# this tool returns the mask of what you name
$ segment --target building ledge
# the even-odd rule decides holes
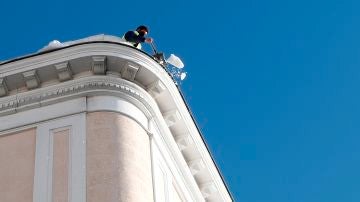
[[[137,107],[145,109],[143,111],[156,110],[152,113],[148,113],[148,118],[157,117],[159,124],[165,124],[166,130],[164,134],[171,134],[171,137],[164,137],[168,142],[169,150],[172,144],[177,144],[181,152],[182,158],[178,163],[186,162],[204,198],[208,201],[229,201],[233,200],[208,149],[181,93],[165,69],[148,54],[129,45],[120,38],[106,35],[99,35],[79,40],[64,43],[62,47],[51,49],[46,48],[37,53],[7,61],[0,64],[0,118],[12,114],[12,115],[36,108],[38,108],[76,98],[90,96],[98,94],[114,96],[120,90],[138,100],[145,100]],[[153,103],[150,107],[149,103]]]

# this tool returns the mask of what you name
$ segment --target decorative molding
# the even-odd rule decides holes
[[[67,116],[84,112],[86,112],[86,98],[81,98],[73,99],[47,106],[37,107],[29,110],[25,110],[20,112],[15,108],[11,109],[7,109],[10,111],[8,115],[5,116],[1,115],[0,118],[0,134],[6,131],[13,130],[17,128],[22,127],[41,122],[46,121],[60,117]]]
[[[108,77],[94,76],[90,76],[92,77],[87,77],[69,81],[65,83],[61,83],[55,86],[50,86],[38,89],[31,91],[24,92],[18,95],[13,95],[0,99],[0,117],[3,110],[7,110],[11,108],[15,108],[15,112],[21,107],[30,106],[36,104],[40,104],[42,106],[59,102],[73,98],[84,96],[92,94],[101,94],[100,91],[108,92],[107,95],[122,93],[128,94],[134,97],[140,101],[145,105],[150,108],[149,103],[149,99],[145,100],[144,93],[147,94],[144,90],[129,82],[119,78]]]
[[[159,80],[158,80],[154,82],[147,87],[147,90],[149,93],[151,95],[156,99],[159,95],[165,91],[166,89],[165,85]]]
[[[36,137],[36,151],[34,185],[33,201],[42,202],[52,201],[52,185],[53,151],[52,146],[53,142],[52,133],[62,129],[69,129],[69,135],[70,139],[69,146],[70,146],[69,151],[70,154],[69,163],[69,186],[69,202],[86,202],[86,113],[82,113],[76,115],[58,119],[43,123],[38,125]]]
[[[181,151],[185,150],[185,149],[194,144],[194,142],[190,135],[188,134],[184,135],[183,135],[175,137],[176,142],[178,146]]]
[[[37,70],[30,70],[32,71],[28,71],[21,74],[23,75],[27,88],[27,89],[31,90],[32,89],[39,87],[40,83],[40,80],[37,74]]]
[[[104,75],[106,71],[107,67],[106,66],[106,56],[93,56],[92,59],[93,60],[92,65],[92,70],[94,74],[99,75]]]
[[[163,115],[166,122],[168,126],[169,127],[173,126],[175,124],[180,120],[181,120],[181,116],[178,110],[170,110],[172,111],[165,112]]]
[[[127,80],[132,81],[134,80],[137,73],[139,69],[139,66],[136,64],[132,62],[127,62],[123,68],[122,69],[121,74],[122,78],[126,79]]]
[[[122,75],[118,72],[114,71],[106,71],[106,75],[111,77],[120,78],[121,76]]]
[[[6,95],[7,95],[8,91],[7,84],[6,86],[5,80],[4,78],[0,78],[0,97],[2,97]]]
[[[7,96],[2,98],[1,97],[0,108],[0,117],[3,116],[14,113],[16,112],[16,108],[18,105],[17,97],[16,96],[12,96],[12,97]]]
[[[151,151],[153,163],[153,173],[155,185],[158,178],[157,174],[163,173],[163,174],[167,175],[163,177],[165,177],[167,182],[167,186],[171,186],[174,182],[180,187],[185,198],[183,201],[204,201],[202,194],[195,180],[191,175],[190,169],[186,169],[188,176],[191,176],[188,181],[179,175],[175,175],[174,173],[182,173],[180,170],[187,167],[187,165],[181,166],[183,167],[176,166],[176,162],[173,158],[170,151],[169,153],[166,148],[166,143],[159,140],[161,136],[159,132],[153,131],[155,133],[151,143]],[[154,186],[155,190],[155,194],[158,191],[159,187]],[[166,188],[169,189],[169,187]],[[167,201],[172,202],[168,200]]]
[[[206,199],[213,195],[213,194],[217,192],[217,189],[215,184],[211,182],[203,184],[200,185],[200,189],[202,193],[202,194],[204,197]]]
[[[58,74],[58,78],[60,81],[64,81],[72,79],[72,73],[71,69],[70,64],[69,62],[65,62],[63,63],[62,63],[54,65],[56,69]]]
[[[89,97],[87,100],[87,112],[102,111],[111,111],[120,113],[129,117],[135,121],[146,131],[148,130],[148,119],[143,112],[130,102],[117,98],[119,97],[109,96],[92,96],[94,97]]]
[[[93,64],[74,76],[74,80],[56,84],[55,86],[45,86],[25,92],[18,93],[10,91],[6,96],[0,98],[0,118],[6,114],[11,114],[24,110],[22,113],[29,109],[56,103],[72,99],[86,96],[103,95],[112,95],[116,96],[123,95],[128,99],[136,103],[135,105],[141,109],[148,117],[155,117],[155,124],[159,129],[164,142],[165,141],[169,151],[176,157],[175,160],[178,165],[186,164],[185,160],[180,157],[181,153],[172,137],[185,132],[189,134],[194,142],[194,150],[190,152],[191,157],[200,157],[206,166],[208,171],[203,177],[208,181],[213,181],[218,191],[219,196],[222,201],[232,201],[231,197],[207,149],[182,97],[178,89],[169,75],[158,63],[142,52],[124,45],[108,43],[91,43],[75,45],[51,52],[38,55],[31,56],[4,64],[0,64],[0,76],[6,80],[8,90],[18,88],[19,82],[8,82],[8,76],[13,75],[18,75],[10,78],[20,77],[25,72],[35,70],[42,71],[48,68],[53,68],[54,64],[58,64],[82,58],[87,60],[85,64]],[[96,63],[95,58],[102,55],[105,55],[99,65],[100,69],[99,74],[105,74],[106,70],[106,65],[113,65],[109,69],[117,71],[121,73],[122,78],[132,81],[135,79],[134,83],[126,83],[124,80],[111,75],[101,78],[97,76],[91,76],[89,70],[92,70],[95,75]],[[148,86],[157,80],[156,79],[160,80],[166,87],[166,91],[161,93],[161,96],[150,97],[151,91],[146,92],[141,86]],[[135,73],[127,76],[124,67],[120,68],[123,61],[130,61],[135,67]],[[168,112],[168,109],[176,109],[178,114],[172,117],[165,113],[162,115],[160,111]],[[176,120],[181,121],[182,125],[181,130],[177,131],[177,127],[171,128],[171,132],[167,126],[171,126],[176,123]],[[120,63],[112,64],[106,64],[106,57],[114,57]],[[184,176],[191,172],[187,167],[180,170]],[[87,74],[83,77],[83,72],[89,72]],[[39,80],[36,87],[40,86]],[[58,75],[50,75],[54,78]],[[54,74],[56,71],[48,72]],[[128,63],[124,66],[128,67]],[[135,76],[139,73],[138,77]]]
[[[200,157],[199,159],[193,160],[189,162],[188,163],[190,169],[192,174],[195,175],[202,171],[202,170],[206,169],[206,167],[204,162]]]
[[[128,95],[130,101],[139,101],[140,103],[134,103],[138,108],[142,110],[147,117],[157,117],[155,120],[157,127],[159,127],[164,139],[166,143],[171,145],[173,140],[175,147],[169,146],[172,154],[176,153],[176,142],[172,138],[171,132],[163,126],[171,126],[181,119],[180,112],[176,110],[170,110],[162,115],[159,110],[157,113],[157,104],[144,89],[135,84],[120,78],[97,76],[90,76],[68,81],[69,82],[60,83],[55,86],[49,86],[22,93],[18,95],[13,95],[0,99],[0,101],[6,101],[0,103],[0,117],[2,112],[6,112],[7,114],[19,112],[23,109],[29,109],[56,103],[79,97],[99,95],[112,95],[124,97],[124,95]],[[193,162],[189,163],[189,169],[194,176],[198,172],[206,166],[202,159],[200,162]],[[177,159],[178,163],[185,160]],[[44,110],[43,108],[39,108],[39,112]],[[161,120],[159,117],[163,117],[163,125]],[[30,115],[22,117],[29,117]],[[24,111],[25,114],[28,111]],[[6,115],[4,118],[8,118]],[[180,150],[178,151],[181,155]]]

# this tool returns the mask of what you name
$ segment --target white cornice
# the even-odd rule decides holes
[[[168,134],[164,138],[167,142],[169,150],[175,155],[181,155],[180,150],[172,148],[176,144],[175,139],[184,139],[192,144],[185,144],[179,140],[181,151],[186,150],[188,156],[178,163],[185,163],[191,167],[193,162],[202,162],[205,168],[196,172],[199,188],[203,193],[204,198],[208,200],[233,201],[209,153],[176,85],[163,67],[146,54],[133,48],[121,44],[101,43],[89,43],[81,44],[55,51],[0,65],[0,80],[4,79],[0,86],[6,89],[0,99],[0,117],[77,98],[88,96],[95,96],[100,95],[125,97],[143,112],[149,118],[155,118],[159,128],[164,128],[161,134]],[[36,71],[32,78],[34,86],[27,89],[25,81],[18,80],[24,73]],[[43,83],[50,83],[54,79],[61,79],[52,85],[43,85]],[[58,73],[65,73],[62,78]],[[97,76],[93,74],[106,74]],[[34,84],[35,80],[39,83]]]

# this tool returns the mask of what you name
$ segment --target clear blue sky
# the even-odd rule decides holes
[[[181,87],[203,133],[236,201],[249,202],[360,202],[360,22],[360,2],[355,0],[300,0],[296,1],[279,0],[267,1],[263,0],[201,1],[180,0],[172,1],[132,1],[106,0],[98,1],[41,0],[37,1],[1,1],[0,61],[37,51],[53,39],[67,41],[102,33],[120,36],[126,31],[142,24],[149,25],[151,36],[155,38],[158,49],[170,54],[174,53],[183,59],[188,76]]]

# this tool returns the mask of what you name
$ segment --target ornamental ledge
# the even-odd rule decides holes
[[[206,178],[214,182],[221,199],[228,202],[229,197],[228,192],[206,147],[184,102],[173,81],[160,65],[140,51],[117,44],[107,44],[95,43],[75,46],[5,64],[0,64],[0,94],[7,94],[0,98],[0,117],[7,115],[80,97],[98,95],[112,95],[116,96],[120,93],[141,109],[148,118],[158,117],[156,121],[160,128],[163,134],[171,134],[172,138],[166,136],[165,140],[171,151],[177,155],[183,155],[178,148],[177,152],[174,147],[178,147],[173,137],[178,133],[188,133],[194,142],[191,147],[195,149],[195,156],[200,156],[209,171]],[[17,87],[14,83],[23,72],[28,72],[36,69],[37,73],[32,79],[27,91],[14,94],[10,91]],[[94,73],[94,67],[90,68],[86,65],[87,61],[82,60],[84,65],[75,66],[80,59],[92,58],[94,63],[94,56],[104,56],[108,58],[100,61],[95,60],[96,72],[106,75],[87,75],[83,78],[81,73],[87,73],[91,68]],[[54,75],[48,75],[61,80],[55,85],[44,86],[49,80],[43,81],[43,73],[54,68]],[[65,63],[63,71],[60,67],[56,69],[54,65]],[[62,78],[57,76],[60,72],[65,72]],[[179,125],[184,127],[174,133]],[[121,66],[126,61],[127,69]],[[113,72],[113,76],[107,75],[109,72]],[[136,65],[129,65],[129,60]],[[183,157],[184,163],[189,164]],[[175,112],[179,112],[170,114],[165,112]],[[168,118],[168,124],[166,121],[166,114]],[[137,75],[134,81],[134,74]]]
[[[102,92],[109,91],[120,92],[128,94],[141,101],[147,107],[151,107],[147,103],[151,101],[144,96],[145,91],[130,82],[119,78],[115,78],[102,76],[91,76],[61,83],[55,86],[50,86],[37,89],[29,91],[14,95],[11,95],[0,99],[0,116],[7,115],[10,113],[3,113],[4,110],[8,111],[11,108],[15,108],[12,112],[16,113],[16,109],[24,106],[31,105],[35,103],[40,103],[40,107],[45,105],[42,103],[52,104],[76,97],[91,95]],[[45,102],[48,100],[52,101],[49,103]]]

